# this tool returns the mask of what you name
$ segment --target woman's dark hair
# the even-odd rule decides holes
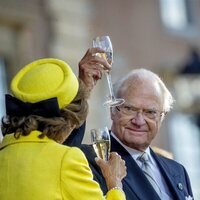
[[[79,89],[77,94],[73,101],[65,107],[60,110],[61,116],[62,117],[47,118],[35,115],[31,115],[26,117],[6,116],[2,118],[2,125],[1,127],[3,135],[7,134],[14,133],[15,138],[19,138],[21,135],[25,136],[29,135],[31,131],[37,130],[41,131],[41,135],[38,137],[42,138],[46,136],[60,143],[61,143],[71,134],[72,128],[76,128],[80,127],[82,123],[86,120],[86,117],[88,113],[88,105],[87,100],[89,95],[89,91],[81,80],[79,80]]]

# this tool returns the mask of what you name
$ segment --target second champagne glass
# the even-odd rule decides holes
[[[90,131],[91,135],[91,139],[93,147],[98,157],[105,160],[106,162],[109,158],[110,150],[110,136],[109,131],[107,127],[102,127],[104,128],[94,129],[93,129]]]
[[[101,56],[107,60],[110,65],[112,65],[113,61],[113,49],[111,41],[109,36],[103,36],[99,37],[99,36],[94,39],[93,40],[93,47],[98,47],[104,50],[106,52],[104,53],[99,55]],[[109,72],[105,71],[106,76],[108,84],[109,90],[109,98],[104,104],[104,105],[108,105],[112,107],[113,106],[118,106],[124,103],[124,99],[119,98],[115,98],[113,90],[111,78],[111,74]]]

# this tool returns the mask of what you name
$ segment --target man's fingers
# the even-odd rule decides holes
[[[99,67],[104,69],[105,70],[110,70],[111,69],[111,65],[107,62],[107,60],[103,58],[96,55],[92,57],[89,62],[92,64],[97,64]]]
[[[83,57],[84,60],[84,58],[90,56],[88,57],[93,56],[97,53],[102,53],[106,52],[102,49],[97,47],[98,48],[89,48]]]
[[[87,76],[92,77],[96,80],[98,80],[102,78],[102,72],[98,70],[93,70],[89,71],[89,69],[87,73],[86,71],[86,75],[89,75]]]
[[[91,48],[90,51],[92,54],[92,55],[98,53],[104,53],[106,52],[102,49],[98,47],[94,48]]]

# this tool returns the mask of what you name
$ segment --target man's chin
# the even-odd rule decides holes
[[[124,142],[126,146],[127,145],[129,147],[136,149],[140,148],[144,149],[143,148],[147,149],[145,148],[148,146],[146,137],[143,137],[139,134],[135,134],[137,135],[130,135],[127,137],[126,137]]]

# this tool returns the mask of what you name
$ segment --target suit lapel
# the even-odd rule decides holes
[[[137,196],[137,199],[145,200],[149,200],[151,199],[156,200],[160,200],[159,196],[157,194],[154,190],[141,170],[135,161],[126,150],[127,149],[124,149],[122,145],[120,145],[111,135],[111,151],[114,151],[119,153],[121,157],[125,160],[127,169],[127,175],[123,180],[124,190],[127,196],[127,200],[130,199],[134,199],[133,196]]]
[[[171,193],[176,200],[185,198],[184,195],[184,193],[180,193],[180,192],[181,191],[177,190],[178,186],[181,182],[179,182],[180,178],[180,176],[179,171],[173,170],[175,169],[168,164],[169,163],[164,162],[163,158],[159,157],[151,150],[151,153],[157,163],[158,166],[168,186]]]

